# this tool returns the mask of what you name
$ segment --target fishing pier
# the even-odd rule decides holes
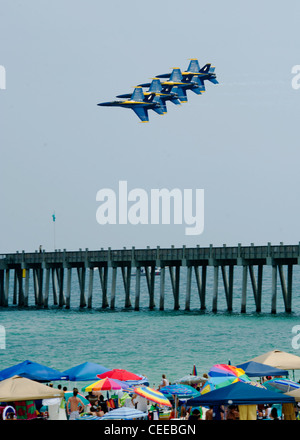
[[[29,283],[33,284],[35,306],[45,308],[49,307],[50,285],[53,292],[53,305],[70,309],[71,299],[72,274],[77,275],[80,297],[80,308],[92,308],[94,277],[98,275],[100,279],[102,308],[114,309],[116,305],[116,289],[117,273],[121,272],[124,290],[123,303],[125,308],[133,308],[139,311],[141,288],[141,269],[143,269],[146,277],[150,309],[165,310],[165,287],[166,277],[170,277],[175,311],[180,308],[179,300],[184,294],[185,310],[190,311],[192,276],[196,284],[199,297],[199,310],[206,310],[208,297],[207,279],[209,267],[212,275],[210,293],[212,300],[211,308],[213,312],[218,312],[218,298],[221,293],[225,295],[227,311],[232,311],[233,307],[235,269],[240,266],[242,271],[240,305],[240,313],[246,313],[249,286],[248,278],[251,282],[251,288],[255,303],[256,312],[262,312],[262,297],[265,267],[269,266],[271,270],[270,296],[271,302],[269,311],[276,314],[278,289],[279,285],[283,298],[285,312],[292,313],[293,271],[294,267],[300,265],[300,245],[273,245],[269,243],[265,246],[239,246],[205,247],[158,248],[112,250],[112,249],[68,251],[57,250],[53,252],[37,251],[33,253],[20,252],[0,255],[0,307],[7,307],[11,304],[27,308],[29,296]],[[155,279],[157,266],[160,268],[159,292],[156,293],[160,300],[155,304]],[[185,283],[184,292],[180,292],[180,275],[185,271]],[[135,292],[131,291],[132,275],[135,279]],[[120,292],[118,291],[118,298],[120,302]],[[8,300],[12,294],[12,301]]]

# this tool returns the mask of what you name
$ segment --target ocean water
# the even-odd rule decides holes
[[[2,331],[0,338],[0,370],[28,359],[62,371],[87,361],[98,363],[108,368],[124,368],[130,371],[147,376],[151,386],[158,385],[163,373],[172,381],[192,372],[194,363],[200,375],[208,371],[215,363],[227,363],[229,359],[233,365],[239,364],[268,351],[275,349],[286,351],[300,356],[300,349],[293,347],[293,327],[300,324],[300,300],[299,296],[300,274],[295,267],[294,276],[292,314],[285,314],[280,283],[277,290],[277,315],[271,315],[271,272],[266,269],[264,275],[264,285],[262,299],[262,313],[256,313],[254,300],[249,279],[246,314],[240,314],[241,298],[241,271],[235,270],[233,312],[227,312],[225,296],[220,275],[219,280],[218,313],[211,312],[213,279],[212,274],[208,270],[206,311],[199,311],[200,304],[195,280],[192,281],[191,311],[185,311],[185,270],[181,273],[180,311],[173,311],[173,297],[170,281],[166,275],[165,311],[158,310],[160,277],[156,276],[155,295],[156,308],[149,311],[149,298],[145,278],[142,277],[140,311],[124,308],[124,289],[121,278],[118,273],[116,304],[115,310],[101,310],[101,291],[95,275],[93,302],[93,309],[79,308],[79,291],[78,280],[73,276],[70,310],[53,305],[52,296],[49,296],[49,309],[36,308],[34,304],[33,286],[30,287],[30,307],[22,309],[13,304],[12,289],[10,295],[8,308],[0,308],[0,324]],[[135,277],[131,277],[131,298],[134,306]],[[296,370],[294,378],[298,380],[300,375]],[[110,285],[108,290],[110,299]],[[79,387],[86,385],[79,383]]]

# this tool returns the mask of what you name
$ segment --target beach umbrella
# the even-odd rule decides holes
[[[104,415],[101,419],[102,420],[124,420],[141,419],[145,419],[147,418],[147,414],[141,411],[132,408],[126,407],[122,407],[110,411]]]
[[[292,354],[275,349],[275,350],[270,351],[254,358],[250,360],[253,361],[269,365],[280,369],[289,370],[295,370],[300,369],[300,357]]]
[[[275,378],[268,381],[264,382],[264,386],[268,389],[282,393],[287,393],[295,390],[300,389],[300,384],[291,380],[282,378]]]
[[[141,380],[143,376],[139,376],[124,369],[112,369],[101,374],[97,374],[97,377],[101,379],[107,378],[116,379],[123,381],[132,380],[130,381]]]
[[[63,374],[67,375],[69,377],[69,381],[90,381],[97,380],[97,374],[100,374],[110,370],[109,369],[103,366],[96,363],[86,362],[79,365],[73,367],[64,371]]]
[[[206,393],[229,385],[233,383],[239,382],[244,382],[251,385],[266,389],[267,388],[257,382],[253,381],[242,381],[238,378],[226,376],[222,377],[213,377],[208,380],[200,390],[201,395],[205,394]]]
[[[149,386],[149,381],[147,377],[146,376],[138,375],[139,376],[142,378],[139,380],[126,380],[126,382],[128,385],[135,386]]]
[[[82,388],[82,391],[88,392],[93,391],[104,391],[119,390],[132,391],[125,382],[120,381],[116,379],[106,378],[95,382],[87,386]]]
[[[135,387],[133,390],[134,393],[139,395],[143,397],[152,402],[159,404],[159,405],[172,407],[172,405],[166,396],[162,393],[149,387]]]
[[[214,390],[231,384],[239,381],[240,380],[236,377],[232,376],[233,377],[225,376],[218,376],[214,377],[211,377],[204,385],[200,390],[200,394],[202,395],[208,392],[210,392]]]
[[[188,385],[180,384],[174,384],[163,387],[159,390],[168,397],[175,396],[175,409],[177,415],[177,403],[178,399],[191,399],[197,397],[201,395],[196,389]]]
[[[221,376],[235,377],[239,379],[241,381],[250,381],[249,377],[248,377],[243,369],[237,367],[232,365],[222,364],[216,364],[209,370],[208,375],[211,377],[223,377]]]
[[[77,396],[81,401],[84,406],[90,404],[89,400],[83,395],[80,393],[78,393]],[[73,396],[73,392],[65,392],[65,398],[66,402],[67,402],[69,398]]]
[[[162,388],[159,391],[165,395],[169,397],[174,395],[181,399],[191,398],[195,397],[200,396],[200,392],[199,392],[194,388],[188,385],[180,384],[172,384],[174,385],[169,385]]]
[[[101,417],[96,416],[89,414],[83,414],[83,415],[76,418],[76,420],[101,420]]]

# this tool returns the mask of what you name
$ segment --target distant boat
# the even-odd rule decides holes
[[[155,267],[155,275],[160,275],[161,272],[161,268],[159,267]],[[140,268],[140,275],[145,276],[146,276],[146,271],[144,267],[142,268]],[[136,273],[132,273],[132,276],[136,276]]]

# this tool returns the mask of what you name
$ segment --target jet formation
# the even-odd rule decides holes
[[[129,93],[116,96],[118,98],[122,98],[123,100],[99,103],[98,106],[108,106],[126,108],[132,109],[142,122],[149,122],[148,110],[152,110],[160,115],[167,113],[167,107],[166,103],[169,101],[176,105],[183,103],[188,101],[187,96],[187,91],[189,90],[199,95],[205,92],[205,81],[209,81],[214,84],[218,84],[215,72],[215,67],[210,64],[206,64],[201,68],[197,59],[191,59],[187,70],[182,72],[180,68],[173,68],[172,72],[155,76],[150,83],[145,83],[137,85],[134,89],[133,94]]]

